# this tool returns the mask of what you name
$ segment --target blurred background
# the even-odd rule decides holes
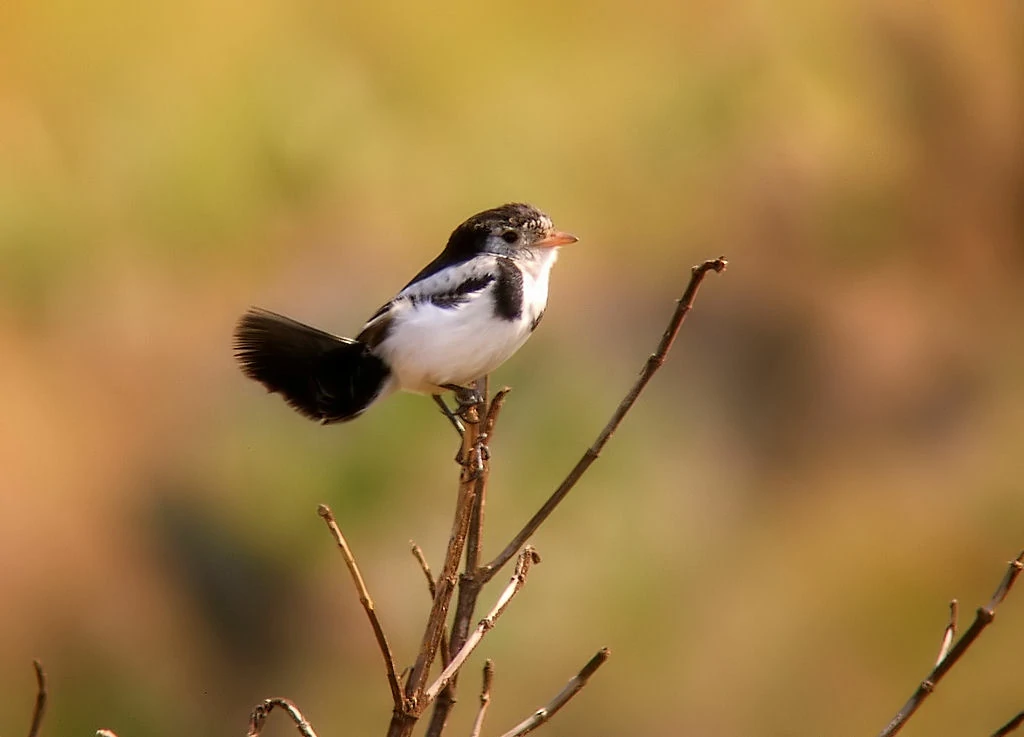
[[[43,734],[83,734],[107,726],[125,737],[242,734],[252,705],[274,694],[295,698],[322,735],[383,734],[391,709],[374,638],[315,505],[331,503],[361,563],[401,666],[412,660],[430,601],[408,543],[418,541],[436,567],[448,535],[456,478],[454,436],[426,398],[395,396],[352,425],[322,428],[301,418],[236,371],[230,352],[233,321],[252,303],[349,336],[476,211],[510,200],[533,201],[582,242],[562,251],[543,328],[493,379],[514,387],[497,434],[485,546],[493,555],[542,502],[600,429],[654,346],[695,262],[725,253],[730,272],[709,278],[671,358],[595,467],[533,540],[545,561],[470,664],[450,734],[468,733],[483,656],[497,661],[487,733],[503,732],[548,700],[601,645],[614,656],[546,732],[563,735],[875,735],[928,672],[954,595],[970,619],[1024,543],[1024,7],[1018,2],[674,2],[370,3],[99,0],[91,4],[6,0],[0,16],[0,730],[26,731],[34,692],[31,658],[43,659],[51,679],[51,705]],[[990,629],[909,726],[906,734],[987,734],[1023,707],[1024,591],[1013,592]],[[275,716],[265,735],[293,734],[293,725]]]

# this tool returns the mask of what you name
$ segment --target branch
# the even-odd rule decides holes
[[[492,660],[486,659],[483,669],[483,679],[480,697],[480,706],[472,727],[469,737],[479,737],[490,700],[490,694],[494,672]]]
[[[571,490],[599,455],[654,374],[663,365],[686,316],[692,307],[698,290],[708,272],[722,273],[728,264],[724,256],[693,267],[690,280],[674,312],[655,352],[647,360],[639,376],[593,444],[585,453],[556,490],[539,510],[496,558],[478,570],[478,578],[488,581],[506,564],[536,531]]]
[[[48,696],[45,673],[42,665],[39,660],[34,660],[33,664],[35,671],[37,686],[37,693],[32,716],[31,724],[28,737],[37,737],[45,711]]]
[[[936,662],[936,666],[942,662],[948,654],[950,648],[957,633],[958,621],[958,603],[956,599],[952,599],[949,606],[950,610],[949,619],[948,623],[943,635],[938,656]]]
[[[1004,737],[1014,731],[1024,723],[1024,711],[1022,711],[1014,717],[995,732],[993,733],[992,737]]]
[[[291,700],[284,698],[268,698],[255,707],[251,715],[249,729],[246,737],[259,737],[268,716],[275,706],[285,710],[295,723],[300,734],[304,737],[318,737],[310,724]]]
[[[352,552],[340,529],[330,508],[324,503],[318,506],[318,514],[324,519],[335,539],[351,575],[358,592],[360,601],[372,626],[380,650],[384,660],[388,682],[390,687],[395,708],[402,708],[403,700],[395,669],[394,659],[385,634],[376,613],[375,608]]]
[[[464,645],[453,655],[450,663],[424,693],[424,707],[434,700],[440,692],[456,674],[487,632],[492,629],[496,621],[505,610],[512,599],[521,589],[525,583],[527,575],[532,564],[540,562],[540,557],[532,547],[526,546],[520,555],[513,576],[488,615],[478,623],[477,627],[467,639]]]
[[[428,589],[432,600],[436,595],[436,585],[429,565],[421,548],[413,542],[411,542],[411,550],[413,555],[419,564],[427,582]],[[442,637],[439,646],[441,657],[442,666],[447,666],[450,661],[450,652],[447,638]]]
[[[528,718],[501,736],[504,737],[522,737],[543,724],[551,718],[583,688],[594,673],[610,656],[609,648],[602,648],[568,683],[551,701]]]
[[[921,683],[907,702],[882,731],[879,737],[890,737],[898,733],[949,670],[954,666],[987,626],[993,621],[996,609],[1009,592],[1024,566],[1024,550],[1018,557],[1010,562],[1003,578],[987,605],[978,609],[974,620],[968,629],[938,663]]]
[[[424,707],[420,705],[430,668],[437,654],[455,585],[458,566],[464,550],[479,478],[487,472],[485,446],[479,442],[481,425],[478,407],[471,407],[458,458],[462,460],[459,488],[454,520],[443,566],[436,583],[436,591],[418,655],[405,687],[405,695],[409,702],[401,711],[394,714],[388,732],[389,737],[403,737],[409,735]]]
[[[489,445],[492,440],[496,423],[510,389],[506,387],[497,393],[488,407],[481,436],[487,458],[476,482],[476,494],[467,535],[464,573],[459,579],[458,598],[449,638],[450,650],[459,651],[466,642],[483,582],[477,580],[474,575],[479,564],[482,542],[482,530],[490,468],[489,460],[491,455]],[[456,701],[457,673],[434,702],[434,708],[425,737],[440,737],[446,726],[448,717]],[[444,666],[448,666],[448,660],[443,659]]]

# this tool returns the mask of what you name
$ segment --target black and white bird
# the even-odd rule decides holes
[[[239,320],[235,333],[235,353],[244,373],[284,399],[301,414],[325,424],[355,419],[377,401],[398,390],[434,395],[440,405],[440,393],[452,389],[462,402],[471,383],[496,369],[522,346],[539,324],[547,304],[549,276],[560,247],[578,241],[575,236],[556,230],[548,216],[528,204],[511,203],[478,213],[454,229],[444,250],[369,319],[355,339],[339,337],[265,310],[253,307]]]

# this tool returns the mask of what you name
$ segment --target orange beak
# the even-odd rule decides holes
[[[561,246],[571,244],[579,241],[576,236],[566,233],[558,231],[551,231],[540,240],[533,243],[533,247],[548,248]]]

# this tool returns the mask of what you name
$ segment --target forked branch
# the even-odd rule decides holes
[[[452,657],[451,661],[436,680],[424,693],[424,706],[432,702],[459,670],[487,632],[491,629],[511,601],[524,585],[531,565],[540,562],[540,558],[532,547],[527,546],[520,555],[513,575],[509,583],[502,592],[493,608],[485,618],[481,620],[462,646]]]
[[[907,702],[880,733],[880,737],[891,737],[899,732],[950,669],[955,665],[994,618],[996,608],[1006,597],[1024,566],[1024,550],[1018,557],[1010,562],[1004,576],[987,605],[978,609],[974,621],[950,649],[946,646],[946,640],[951,638],[950,630],[955,630],[955,621],[948,625],[944,634],[939,661],[918,687]],[[951,607],[951,620],[955,619],[955,607]]]

